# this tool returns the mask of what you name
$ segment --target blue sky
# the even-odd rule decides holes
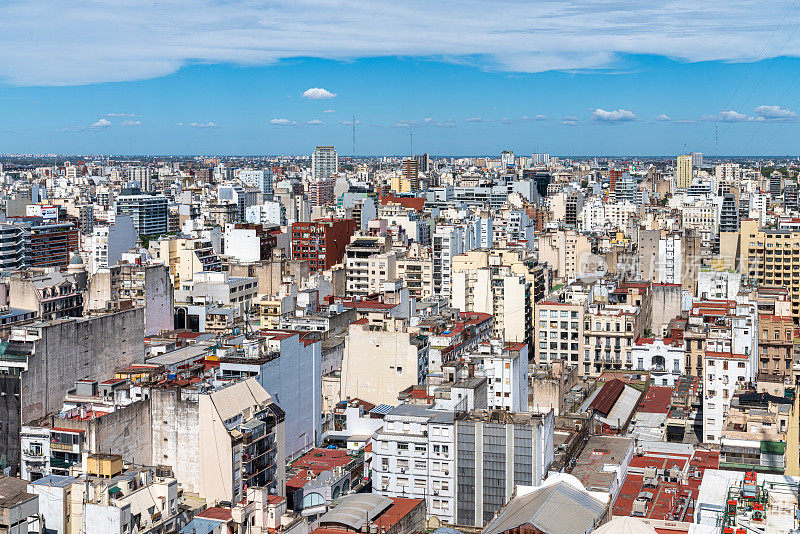
[[[10,0],[0,5],[0,64],[0,153],[308,154],[316,144],[334,144],[342,155],[352,152],[351,117],[358,119],[356,154],[406,154],[413,131],[415,152],[438,154],[496,154],[507,147],[522,155],[535,151],[559,154],[676,154],[689,149],[714,154],[715,132],[719,137],[719,154],[796,154],[800,100],[800,58],[800,8],[788,3],[667,1],[654,8],[645,3],[602,0],[587,2],[408,2],[396,9],[386,2],[276,1],[195,1],[142,4],[126,0],[35,4]]]

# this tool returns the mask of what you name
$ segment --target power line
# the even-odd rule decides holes
[[[750,65],[744,77],[740,79],[739,83],[729,99],[724,109],[729,109],[734,98],[752,71],[756,63],[760,61],[764,53],[791,10],[795,7],[797,0],[793,0],[793,2],[784,14],[779,22],[775,27],[756,58]],[[701,148],[711,132],[707,130],[706,134],[703,138],[700,144]],[[788,39],[787,42],[784,47],[788,44]]]

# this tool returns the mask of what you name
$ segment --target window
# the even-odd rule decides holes
[[[408,443],[400,442],[398,442],[397,445],[397,450],[400,451],[408,451],[409,448]]]

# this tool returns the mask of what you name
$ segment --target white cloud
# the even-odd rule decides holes
[[[632,111],[623,109],[611,110],[608,111],[598,108],[592,111],[592,115],[593,121],[610,123],[621,122],[628,122],[638,120],[636,116]]]
[[[322,112],[324,113],[332,113],[336,112],[332,109],[327,109]]]
[[[333,93],[323,88],[315,87],[316,88],[311,88],[305,91],[302,95],[303,98],[312,99],[316,100],[319,99],[330,99],[336,97],[338,93]]]
[[[490,119],[483,118],[479,117],[471,117],[465,119],[465,122],[478,123],[484,123],[491,122]]]
[[[714,115],[705,114],[701,116],[699,120],[703,121],[720,122],[728,123],[747,122],[757,120],[765,120],[762,118],[757,118],[751,117],[746,114],[738,112],[734,110],[725,109]]]
[[[215,2],[204,0],[185,0],[181,2],[102,2],[100,6],[93,0],[40,0],[36,2],[0,1],[0,78],[17,85],[68,85],[146,79],[169,74],[190,63],[265,65],[289,58],[312,57],[349,60],[354,58],[396,56],[438,58],[444,61],[478,63],[483,67],[510,71],[533,72],[614,67],[621,55],[663,55],[679,61],[752,61],[765,42],[769,42],[763,57],[800,56],[800,39],[787,39],[800,18],[800,11],[792,11],[771,39],[775,24],[786,12],[785,2],[764,2],[760,0],[733,0],[723,4],[710,0],[672,0],[644,5],[615,1],[576,2],[565,0],[532,3],[515,0],[476,0],[471,2],[411,0],[400,6],[388,0],[332,2],[328,0],[283,1]],[[64,38],[64,27],[70,28],[70,36]],[[442,31],[442,21],[447,19],[447,31]]]
[[[578,117],[567,115],[562,118],[562,125],[573,126],[578,125],[579,121]]]
[[[214,129],[219,127],[216,123],[209,121],[210,122],[203,123],[193,122],[188,124],[189,127],[200,129]],[[183,123],[179,123],[179,125],[183,125]]]
[[[108,128],[112,126],[112,123],[106,119],[105,118],[101,118],[89,126],[88,128],[91,129],[95,130],[104,129]]]
[[[342,125],[351,126],[353,125],[353,121],[349,120],[342,120],[338,121],[338,124]],[[362,122],[360,120],[356,120],[354,124],[358,125]]]
[[[323,121],[316,119],[312,119],[307,122],[308,125],[320,125],[324,124]]]
[[[755,108],[755,113],[760,117],[762,117],[767,120],[792,120],[797,118],[797,113],[787,108],[783,108],[776,105],[763,105]]]
[[[655,120],[657,121],[664,122],[670,121],[672,120],[668,115],[664,114],[661,114],[657,116]]]
[[[295,125],[296,123],[297,122],[284,118],[273,118],[268,122],[272,125],[282,126],[289,125]]]
[[[115,118],[113,117],[123,118],[130,117],[134,117],[141,116],[136,114],[130,113],[108,113],[104,116]]]
[[[136,126],[141,125],[141,121],[137,120],[126,120],[121,123],[121,126],[128,127]]]

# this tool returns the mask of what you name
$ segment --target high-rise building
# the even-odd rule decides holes
[[[690,155],[681,155],[683,156],[678,156],[677,161],[676,184],[677,189],[688,189],[691,184],[693,171],[693,157]]]
[[[63,267],[68,264],[73,251],[78,250],[79,246],[79,232],[72,223],[59,223],[55,224],[36,224],[30,227],[30,232],[27,238],[28,249],[27,254],[27,266],[32,267]]]
[[[240,180],[246,184],[257,187],[264,197],[265,201],[271,200],[273,196],[273,171],[269,169],[255,170],[244,169],[240,171],[239,176]]]
[[[336,180],[332,177],[326,178],[314,177],[308,184],[308,198],[311,206],[322,206],[331,205],[335,199],[335,184]]]
[[[476,410],[457,416],[456,425],[456,524],[465,525],[484,526],[499,512],[512,496],[517,485],[538,486],[547,475],[548,470],[554,459],[554,415],[553,411],[540,415],[523,412],[516,413],[503,410]]]
[[[692,152],[691,154],[693,167],[702,168],[703,164],[703,153],[697,152]]]
[[[429,154],[425,153],[420,155],[415,156],[415,158],[418,163],[418,168],[420,172],[424,173],[428,173],[430,170],[430,159]]]
[[[742,219],[740,223],[738,246],[739,259],[736,266],[740,269],[743,275],[763,285],[784,287],[788,289],[791,300],[792,315],[796,322],[800,317],[800,269],[796,269],[799,256],[793,253],[800,248],[800,232],[796,231],[759,228],[759,222],[754,219]],[[729,257],[734,256],[737,252],[721,250],[721,255]]]
[[[724,194],[720,215],[720,223],[719,232],[737,232],[739,228],[739,212],[735,195],[731,193]]]
[[[338,155],[333,146],[317,146],[312,156],[312,177],[316,179],[327,179],[334,175],[338,172]]]
[[[11,224],[2,224],[0,227],[0,270],[14,270],[23,268],[27,262],[27,252],[25,231],[21,225]]]
[[[775,199],[781,195],[782,184],[783,178],[783,174],[778,171],[775,171],[771,173],[769,180],[769,191],[774,203]]]
[[[156,236],[168,232],[167,201],[166,197],[162,195],[131,194],[119,196],[116,202],[116,214],[129,214],[139,235]]]
[[[319,219],[312,222],[296,222],[292,224],[291,246],[292,258],[296,260],[308,260],[310,271],[314,273],[329,269],[343,260],[345,249],[356,230],[356,222],[352,219]]]
[[[419,164],[417,160],[412,158],[408,158],[403,160],[402,168],[403,180],[410,184],[411,193],[419,191]]]
[[[505,171],[509,166],[515,166],[515,157],[513,151],[503,151],[501,154],[501,170]]]

